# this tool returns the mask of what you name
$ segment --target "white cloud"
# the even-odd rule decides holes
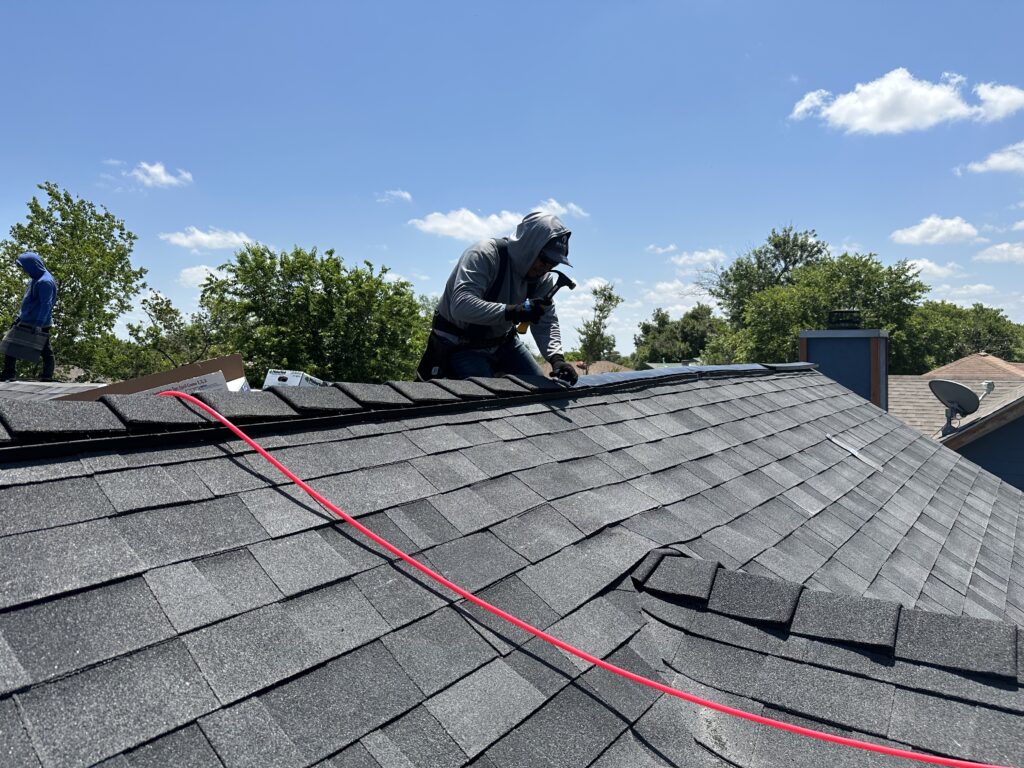
[[[992,83],[986,83],[975,86],[974,91],[981,100],[980,113],[980,119],[987,122],[999,120],[1009,116],[1024,108],[1024,89],[1006,85],[999,85]]]
[[[243,232],[227,231],[211,227],[206,233],[193,226],[188,226],[184,232],[160,233],[159,238],[174,245],[191,249],[192,251],[234,249],[243,247],[248,243],[255,241]]]
[[[721,262],[727,258],[725,253],[721,250],[712,248],[707,250],[699,250],[687,252],[683,252],[675,256],[671,257],[670,261],[678,267],[683,268],[689,268]]]
[[[125,162],[121,160],[110,158],[103,160],[101,164],[114,167],[124,166]]]
[[[387,190],[376,198],[377,202],[382,203],[390,203],[399,200],[406,202],[412,202],[412,195],[407,191],[399,189],[392,190]]]
[[[206,265],[197,265],[182,269],[179,274],[178,282],[185,287],[194,288],[200,288],[207,277],[212,276],[219,278],[224,276],[224,273],[213,267]]]
[[[524,215],[517,212],[503,210],[499,213],[481,216],[464,207],[447,213],[433,212],[422,218],[411,219],[408,223],[424,232],[468,242],[509,234],[514,231]],[[532,209],[558,216],[589,217],[588,213],[574,203],[563,205],[551,198]]]
[[[193,179],[191,172],[181,169],[177,169],[177,175],[168,172],[162,162],[151,163],[141,162],[131,171],[124,174],[135,179],[147,187],[178,187],[192,183]]]
[[[677,245],[673,243],[663,247],[653,244],[648,245],[645,250],[648,252],[658,255],[662,255],[674,252],[677,250]]]
[[[1024,243],[1003,243],[991,246],[982,251],[973,258],[977,261],[1003,263],[1020,263],[1024,264]]]
[[[945,220],[937,215],[930,215],[914,226],[896,230],[891,233],[890,238],[893,242],[912,245],[937,244],[971,240],[978,236],[978,230],[972,225],[959,216]]]
[[[482,217],[464,207],[447,213],[433,212],[421,219],[413,219],[408,222],[423,232],[470,242],[482,239],[509,234],[514,230],[523,217],[520,213],[506,211]]]
[[[916,259],[908,261],[909,265],[919,270],[919,277],[939,279],[946,279],[957,276],[963,273],[962,268],[956,263],[951,261],[944,265],[939,264],[927,259]]]
[[[930,128],[940,123],[966,119],[989,122],[1005,118],[1024,108],[1024,89],[992,83],[979,84],[973,90],[981,103],[975,105],[967,104],[960,91],[966,79],[954,73],[944,73],[939,83],[918,79],[902,66],[871,82],[855,84],[854,90],[835,96],[824,88],[809,92],[796,103],[789,117],[795,121],[816,115],[829,125],[849,133],[894,134]]]
[[[1024,173],[1024,140],[992,153],[983,161],[970,163],[967,167],[971,172],[979,173],[996,171]]]
[[[1024,231],[1024,219],[1013,224],[1011,228],[1012,231]]]
[[[672,317],[678,317],[691,309],[704,298],[697,286],[679,279],[659,282],[650,289],[644,292],[643,297],[647,309],[651,312],[657,307],[664,308]]]

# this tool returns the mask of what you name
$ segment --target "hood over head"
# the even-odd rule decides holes
[[[16,258],[16,262],[32,279],[38,279],[47,271],[41,258],[37,253],[30,251],[26,251]]]
[[[566,256],[560,263],[569,264],[567,257],[567,242],[571,232],[556,216],[540,212],[532,212],[526,216],[518,226],[515,234],[509,241],[510,260],[514,270],[520,275],[524,275],[547,244],[554,239],[565,238],[566,246],[563,250]]]

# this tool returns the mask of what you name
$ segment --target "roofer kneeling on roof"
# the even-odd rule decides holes
[[[465,250],[448,280],[434,315],[427,347],[417,373],[420,379],[443,378],[464,379],[473,376],[489,377],[498,374],[543,376],[543,372],[519,336],[528,325],[539,348],[552,366],[552,376],[575,384],[578,376],[573,366],[565,362],[561,344],[559,322],[551,298],[560,286],[575,284],[559,272],[551,272],[556,265],[568,265],[568,243],[571,233],[556,216],[533,211],[524,218],[513,237],[482,240]]]

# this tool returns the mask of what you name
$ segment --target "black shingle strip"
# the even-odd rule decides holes
[[[105,519],[52,529],[0,538],[0,584],[5,585],[0,597],[0,608],[14,605],[138,573],[144,569],[144,563],[121,535],[110,519]]]
[[[217,390],[197,393],[198,398],[215,409],[226,418],[233,420],[292,418],[298,415],[286,402],[272,392],[234,392]]]
[[[709,609],[731,616],[780,625],[788,624],[792,618],[802,587],[796,584],[724,569],[717,572],[709,602]]]
[[[267,538],[266,532],[237,496],[218,499],[170,508],[150,510],[118,517],[113,522],[114,528],[143,562],[150,568],[246,545]]]
[[[37,437],[51,435],[66,437],[82,435],[106,435],[126,432],[126,426],[105,403],[98,402],[58,401],[29,402],[0,399],[0,419],[13,437]]]
[[[885,649],[891,652],[895,648],[900,609],[900,603],[804,589],[800,596],[791,626],[791,631],[797,634],[859,645],[865,645]]]
[[[187,427],[213,423],[214,418],[197,407],[177,397],[161,396],[147,393],[131,395],[105,395],[100,398],[118,417],[132,428],[150,428],[154,426],[173,427]]]
[[[645,590],[659,592],[679,598],[707,601],[711,593],[718,569],[718,563],[684,557],[663,557],[644,584]]]
[[[108,585],[0,615],[0,630],[33,682],[45,680],[172,637],[174,631],[145,582],[140,577]]]
[[[471,758],[476,756],[544,703],[545,696],[499,658],[457,682],[450,688],[428,700],[425,706],[442,725],[466,754]]]
[[[94,478],[72,478],[11,488],[3,491],[3,512],[0,516],[0,536],[5,536],[96,519],[114,514],[114,509]]]
[[[315,762],[335,752],[365,734],[419,703],[424,696],[380,642],[376,641],[261,695],[262,702],[283,731],[298,748],[307,763]],[[344,717],[336,718],[328,729],[324,727],[323,712],[345,713]]]
[[[390,381],[386,383],[410,401],[416,404],[448,403],[461,401],[457,395],[430,382],[416,382]]]
[[[413,402],[395,389],[385,384],[357,383],[343,382],[334,385],[363,406],[371,408],[388,408],[406,406],[411,406]]]
[[[499,396],[512,395],[521,395],[527,393],[529,390],[509,378],[500,378],[472,376],[468,380]]]
[[[436,379],[431,382],[465,400],[490,399],[496,397],[491,391],[469,380]]]
[[[363,410],[363,406],[354,400],[344,392],[334,386],[317,386],[313,387],[299,386],[275,386],[265,390],[276,395],[297,411],[301,413],[355,413]]]
[[[963,670],[1017,679],[1017,644],[1016,627],[1008,624],[965,616],[952,616],[914,609],[904,609],[900,615],[894,654],[899,658]]]
[[[90,765],[176,728],[217,708],[217,702],[202,675],[180,640],[174,640],[51,683],[36,686],[18,698],[45,764],[73,767]]]

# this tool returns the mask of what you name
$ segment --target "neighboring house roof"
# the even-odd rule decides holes
[[[890,413],[924,434],[937,440],[941,440],[941,431],[946,422],[945,407],[932,393],[929,387],[930,377],[909,375],[889,375],[888,380],[888,401]],[[982,380],[956,379],[958,383],[968,387],[981,398],[978,411],[954,422],[954,426],[965,427],[987,416],[1024,397],[1024,379],[994,381],[995,387],[991,393],[982,397],[985,391]]]
[[[1024,494],[817,373],[796,367],[728,366],[586,377],[570,392],[544,379],[496,379],[203,394],[203,399],[243,425],[284,463],[364,524],[503,609],[626,668],[731,705],[832,732],[975,760],[1024,765],[1024,661],[1017,627],[1024,619]],[[323,514],[245,446],[177,400],[115,395],[100,402],[0,403],[0,595],[0,763],[17,766],[152,765],[393,766],[737,766],[897,765],[897,761],[858,754],[734,719],[631,684],[574,660],[429,584]]]
[[[964,380],[998,380],[1017,379],[1024,380],[1024,364],[1009,362],[991,354],[981,352],[964,357],[924,374],[924,378],[941,378],[959,381]]]
[[[0,398],[11,400],[36,401],[49,400],[73,393],[92,389],[104,386],[103,384],[26,381],[11,381],[9,382],[0,382]]]
[[[589,369],[589,374],[616,373],[633,371],[633,369],[610,361],[602,360],[593,362]],[[550,363],[545,362],[540,365],[545,376],[549,375],[552,369]],[[580,361],[573,362],[581,374],[584,369],[584,364]]]

